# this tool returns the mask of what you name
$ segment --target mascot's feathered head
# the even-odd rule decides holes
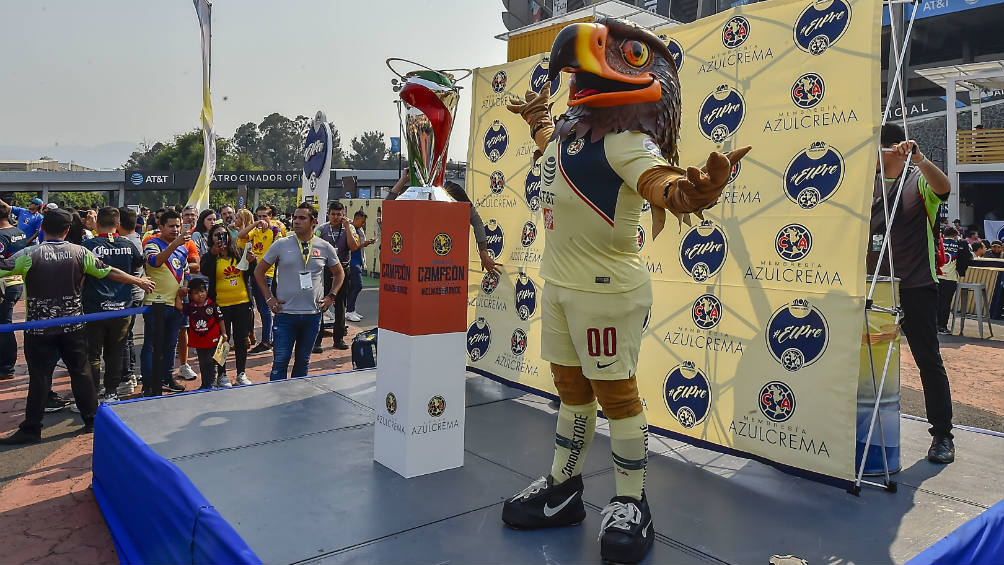
[[[583,137],[589,132],[594,141],[613,131],[639,131],[649,134],[659,145],[664,156],[674,165],[678,160],[677,141],[679,133],[681,100],[677,70],[670,51],[654,33],[626,21],[606,18],[592,23],[578,23],[567,26],[556,36],[549,58],[549,80],[553,80],[561,70],[572,73],[567,112],[557,118],[555,133],[561,140],[574,133],[576,137]]]

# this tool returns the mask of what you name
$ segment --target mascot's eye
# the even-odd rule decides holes
[[[649,62],[650,56],[650,52],[648,46],[639,41],[629,40],[623,43],[621,48],[623,57],[628,64],[634,67],[643,67]]]

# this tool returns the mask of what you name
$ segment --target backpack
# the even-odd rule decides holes
[[[351,347],[352,364],[354,369],[366,369],[375,368],[377,363],[377,333],[378,327],[358,333],[353,339]]]

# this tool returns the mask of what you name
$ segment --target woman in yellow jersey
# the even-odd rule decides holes
[[[237,247],[231,237],[229,230],[222,224],[214,224],[208,232],[208,241],[213,243],[208,253],[202,257],[200,273],[208,279],[208,293],[222,311],[228,335],[232,336],[237,370],[237,385],[243,385],[252,383],[245,374],[248,349],[248,336],[252,328],[253,314],[248,287],[248,272],[239,268],[243,251]],[[225,387],[230,386],[228,379],[220,384]]]

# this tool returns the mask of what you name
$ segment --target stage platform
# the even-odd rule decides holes
[[[103,406],[95,438],[95,488],[121,554],[161,556],[163,562],[171,552],[149,552],[149,539],[127,539],[131,528],[114,515],[115,486],[105,482],[125,480],[97,463],[111,440],[109,422],[119,420],[156,455],[176,466],[255,555],[266,563],[599,563],[599,512],[613,494],[614,482],[605,419],[601,421],[584,469],[587,520],[580,526],[547,531],[516,531],[504,528],[499,517],[503,501],[549,469],[556,415],[546,400],[472,374],[467,383],[466,454],[464,467],[407,480],[373,461],[375,371],[355,371]],[[773,554],[794,554],[814,565],[829,563],[903,563],[1004,497],[1004,438],[971,431],[956,431],[957,463],[944,467],[924,461],[929,440],[924,422],[902,420],[902,471],[895,475],[898,492],[865,487],[860,496],[780,472],[770,466],[653,436],[647,488],[657,533],[654,549],[644,563],[766,563]],[[132,504],[155,508],[166,504],[178,487],[166,480],[154,482],[143,495],[130,494]],[[223,523],[213,543],[235,537]],[[192,547],[193,562],[205,554]]]

